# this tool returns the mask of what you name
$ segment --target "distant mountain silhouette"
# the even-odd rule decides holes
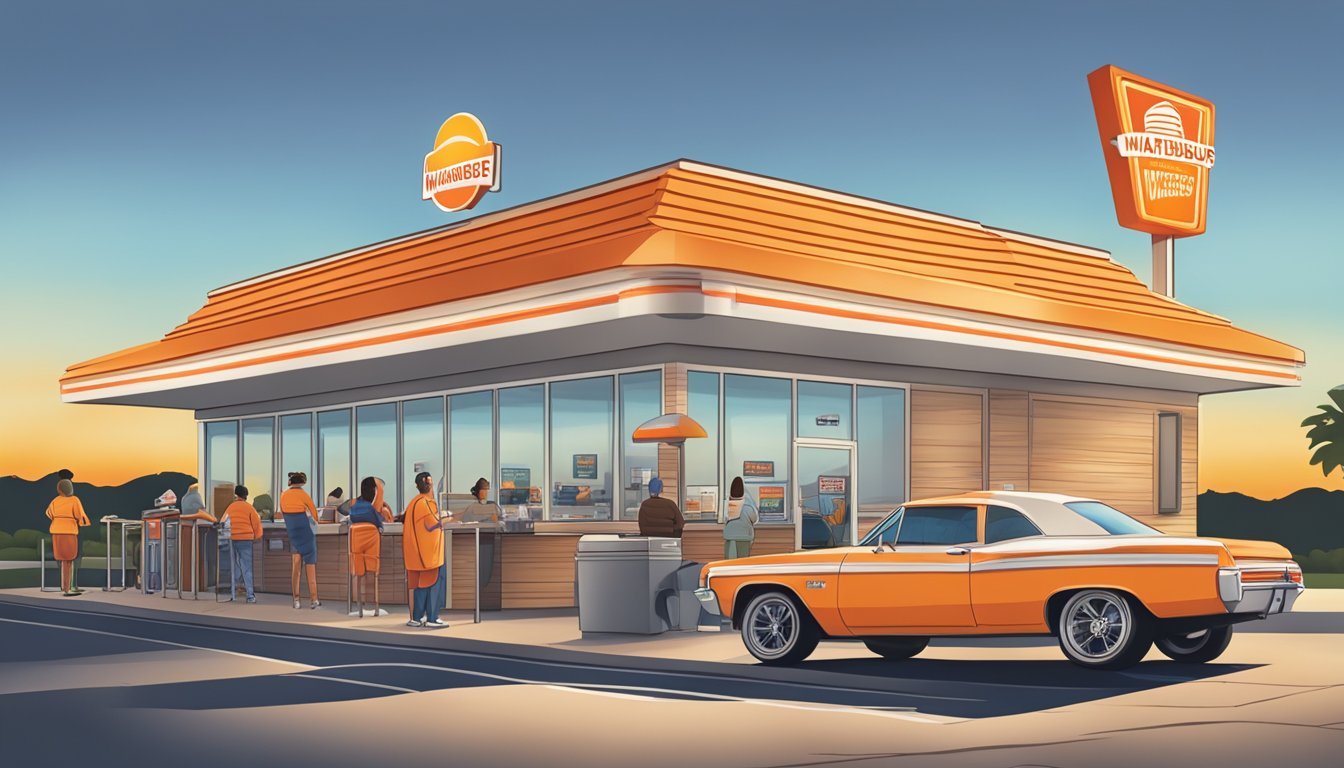
[[[1234,492],[1226,493],[1207,491],[1198,495],[1198,534],[1204,536],[1265,540],[1279,542],[1295,554],[1304,555],[1315,549],[1328,550],[1344,547],[1344,491],[1330,491],[1320,488],[1308,488],[1296,491],[1283,498],[1267,501]]]
[[[153,507],[154,500],[170,488],[180,499],[195,480],[192,476],[175,472],[166,472],[140,477],[116,487],[100,486],[79,482],[76,474],[75,492],[89,516],[93,525],[83,531],[86,536],[102,536],[98,519],[105,515],[114,514],[124,518],[138,518],[142,511]],[[13,475],[0,477],[0,530],[11,533],[24,528],[46,531],[50,524],[44,514],[48,504],[56,495],[57,476],[54,472],[36,480],[27,480]]]

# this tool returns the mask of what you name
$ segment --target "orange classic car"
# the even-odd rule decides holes
[[[1055,635],[1066,657],[1081,666],[1104,669],[1126,668],[1140,661],[1154,644],[1169,658],[1183,662],[1208,662],[1227,648],[1234,624],[1289,610],[1303,589],[1301,570],[1286,549],[1276,543],[1168,536],[1096,500],[1043,493],[975,492],[906,503],[872,528],[858,546],[711,562],[702,568],[697,595],[709,610],[730,618],[751,654],[766,664],[791,664],[804,660],[823,638],[857,638],[886,659],[906,659],[923,651],[932,636]]]

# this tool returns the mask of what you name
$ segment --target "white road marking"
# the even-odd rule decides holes
[[[355,664],[336,665],[320,668],[324,672],[342,669],[388,668],[402,668],[448,672],[489,679],[512,684],[540,686],[555,689],[571,689],[575,691],[597,695],[608,695],[618,698],[658,698],[655,696],[640,696],[639,694],[667,694],[808,711],[820,711],[872,715],[935,724],[941,721],[884,709],[799,704],[770,699],[753,698],[655,687],[597,683],[558,683],[450,667],[398,662],[376,662]]]
[[[314,666],[231,651],[151,638],[140,637],[107,631],[6,618],[0,618],[2,622],[35,626],[48,628],[116,637],[140,642],[164,645],[180,648],[223,654],[252,660],[297,667],[308,670],[317,669]]]
[[[160,624],[255,636],[269,637],[282,640],[352,646],[367,650],[369,642],[317,638],[263,631],[231,628],[154,618],[131,616],[102,612],[95,612],[9,602],[0,599],[0,603],[49,611]],[[699,679],[706,675],[701,674],[549,661],[497,654],[460,652],[434,648],[408,648],[382,644],[381,648],[466,658],[477,660],[483,658],[560,668]],[[719,679],[726,678],[743,680],[760,685],[793,686],[822,691],[898,695],[908,698],[983,703],[983,699],[876,690],[748,678],[734,675],[719,675]],[[315,670],[320,668],[309,665],[276,661]],[[274,660],[240,654],[234,654],[269,661]],[[1006,687],[1017,687],[1009,684],[997,684]],[[429,667],[436,669],[452,669],[445,667]]]
[[[288,677],[299,677],[341,683],[366,687],[390,690],[405,693],[419,693],[419,690],[390,685],[356,680],[305,673],[296,673]]]

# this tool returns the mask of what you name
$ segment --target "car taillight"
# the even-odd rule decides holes
[[[1243,583],[1286,581],[1286,569],[1270,571],[1265,570],[1257,571],[1243,571],[1241,575],[1241,579]]]

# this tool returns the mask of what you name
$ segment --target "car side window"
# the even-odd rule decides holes
[[[896,544],[902,545],[951,545],[977,542],[977,508],[973,506],[906,507]]]
[[[986,514],[986,543],[992,543],[1019,538],[1042,535],[1041,531],[1019,511],[1005,507],[995,506],[988,506]]]

